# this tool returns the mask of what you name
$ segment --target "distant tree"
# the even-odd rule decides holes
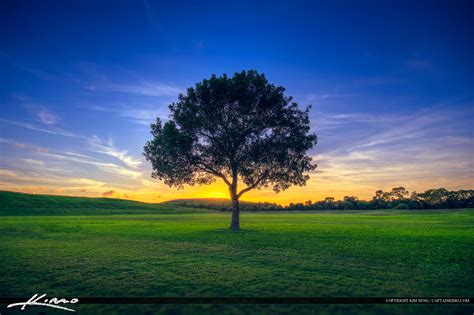
[[[232,77],[212,75],[210,79],[203,81],[188,89],[185,95],[180,94],[177,102],[169,106],[170,112],[169,121],[163,125],[159,119],[151,126],[152,140],[147,142],[144,148],[144,156],[151,163],[153,170],[152,177],[162,180],[168,185],[180,188],[185,184],[210,184],[217,178],[223,181],[228,187],[233,207],[232,212],[231,229],[236,230],[240,229],[239,211],[239,200],[243,194],[251,190],[271,186],[276,193],[295,185],[303,186],[310,177],[305,173],[317,167],[311,163],[312,159],[305,153],[317,143],[316,134],[310,134],[309,107],[304,110],[300,110],[297,103],[293,102],[291,97],[285,96],[283,87],[270,84],[263,74],[251,70],[237,73]],[[239,179],[246,185],[242,190],[238,190]]]
[[[336,208],[335,199],[336,198],[330,197],[326,197],[323,202],[323,209],[327,210],[331,210]]]
[[[422,201],[425,204],[430,208],[443,208],[447,206],[447,202],[450,196],[450,194],[448,190],[444,188],[440,188],[436,189],[430,189],[424,192],[425,193],[418,194],[418,196]]]
[[[344,201],[353,203],[357,203],[358,201],[358,197],[354,196],[344,196],[343,199]]]
[[[297,204],[293,204],[293,210],[304,210],[305,208],[304,204],[302,203],[295,203]]]
[[[358,203],[358,209],[363,210],[373,209],[370,202],[364,200],[360,200]]]
[[[409,192],[403,187],[395,187],[397,188],[392,188],[392,190],[390,193],[390,198],[392,201],[395,200],[402,200],[409,195]]]
[[[373,199],[383,199],[384,194],[383,190],[378,190],[375,193],[375,197],[374,195]]]
[[[284,207],[278,204],[265,202],[261,203],[243,203],[239,208],[244,211],[292,210],[343,210],[356,209],[360,210],[381,209],[434,209],[443,208],[447,209],[470,208],[474,208],[474,190],[470,190],[448,191],[443,188],[427,190],[423,193],[412,192],[410,196],[402,199],[393,198],[390,193],[378,190],[371,201],[360,200],[356,197],[350,196],[346,196],[341,200],[336,200],[332,197],[328,197],[323,200],[312,202],[309,200],[303,203],[292,203]],[[205,208],[212,208],[223,211],[232,211],[232,208],[222,207],[222,204],[214,203],[208,201],[203,203],[195,202],[185,202],[180,204],[185,206]]]
[[[359,201],[358,197],[352,196],[345,196],[342,201],[350,204],[350,208],[347,209],[358,209],[359,207]],[[345,205],[346,208],[349,205]]]
[[[409,206],[407,204],[403,203],[399,203],[395,208],[396,209],[401,209],[406,210],[404,209],[409,209]]]
[[[408,202],[408,207],[411,209],[422,209],[424,208],[423,203],[420,199],[416,191],[413,191],[410,196]]]
[[[448,193],[449,196],[447,201],[448,205],[448,207],[453,208],[463,208],[461,207],[472,208],[474,205],[474,191],[472,190],[461,190],[457,191],[452,191]]]
[[[372,199],[371,203],[371,207],[375,209],[382,209],[387,207],[388,198],[388,194],[384,192],[381,190],[377,190],[375,193],[374,197]]]
[[[343,210],[348,210],[355,209],[353,204],[351,202],[345,201],[340,201],[339,204],[340,209]]]

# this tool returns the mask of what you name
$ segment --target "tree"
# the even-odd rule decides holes
[[[418,194],[418,197],[431,208],[443,208],[447,206],[447,202],[449,198],[449,192],[447,189],[443,188],[440,188],[436,189],[430,189],[426,191],[423,193]]]
[[[405,197],[409,195],[409,192],[403,187],[395,187],[397,188],[392,188],[392,192],[391,190],[390,195],[392,201],[397,200],[403,200]]]
[[[203,81],[188,89],[186,95],[180,94],[177,102],[169,105],[170,113],[169,120],[163,126],[159,118],[151,126],[152,140],[147,142],[144,148],[144,156],[151,163],[153,170],[152,177],[162,180],[168,185],[182,188],[184,184],[209,184],[220,178],[228,187],[232,203],[232,213],[231,228],[236,231],[240,228],[239,215],[239,200],[247,191],[271,186],[277,194],[293,185],[303,186],[310,177],[306,173],[316,168],[311,158],[305,153],[316,144],[317,138],[315,134],[310,133],[309,106],[304,110],[300,110],[297,103],[293,102],[291,97],[285,96],[283,87],[270,84],[263,74],[252,70],[236,73],[233,77],[212,75],[210,79]],[[238,191],[239,180],[246,186]]]
[[[358,209],[360,201],[359,201],[358,197],[352,196],[344,196],[343,201],[343,202],[348,203],[346,204],[343,206],[348,209]],[[349,204],[350,204],[350,208],[347,208],[349,206],[347,204]]]
[[[330,210],[335,209],[335,198],[333,197],[326,197],[323,202],[323,208],[326,210]]]
[[[373,197],[371,202],[372,202],[374,208],[377,209],[381,209],[386,208],[388,200],[388,193],[384,192],[381,190],[377,190],[375,193],[374,197]]]

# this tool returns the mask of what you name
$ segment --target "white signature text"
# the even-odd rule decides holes
[[[78,298],[73,298],[69,300],[63,298],[61,299],[54,297],[50,299],[46,299],[46,294],[41,295],[35,294],[28,300],[29,301],[10,304],[6,307],[9,308],[17,306],[21,306],[21,310],[24,310],[28,306],[42,306],[60,309],[71,312],[75,312],[75,310],[59,305],[57,304],[75,304],[79,302]]]

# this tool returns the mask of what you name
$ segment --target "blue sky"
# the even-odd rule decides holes
[[[150,178],[150,168],[141,156],[143,143],[150,138],[148,125],[157,116],[167,119],[167,105],[188,87],[213,74],[232,73],[246,69],[255,69],[266,74],[271,83],[284,86],[302,107],[312,103],[312,125],[320,141],[311,153],[319,166],[306,187],[292,189],[276,196],[270,191],[258,191],[248,194],[251,200],[271,200],[284,203],[333,196],[356,195],[367,198],[378,188],[387,189],[401,185],[416,191],[443,186],[450,189],[474,188],[473,178],[474,61],[474,8],[470,1],[171,1],[147,1],[4,1],[0,6],[0,73],[0,189],[42,193],[94,196],[102,195],[151,201],[157,201],[181,197],[225,197],[228,191],[219,183],[210,187],[190,187],[178,192]]]

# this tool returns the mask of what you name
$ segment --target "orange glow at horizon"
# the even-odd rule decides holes
[[[444,187],[455,190],[467,187],[461,185],[457,187],[447,182],[431,187],[426,187],[425,183],[419,183],[415,181],[397,182],[381,187],[374,185],[349,182],[322,180],[314,173],[305,187],[294,186],[283,192],[276,193],[270,188],[250,191],[243,195],[241,201],[267,202],[285,205],[292,203],[323,200],[326,196],[341,199],[345,196],[355,196],[361,199],[370,200],[376,190],[381,189],[387,191],[394,187],[403,186],[410,190],[423,191],[430,188]],[[0,190],[11,190],[25,193],[93,197],[106,197],[139,201],[143,202],[156,203],[177,199],[210,198],[217,198],[230,199],[228,188],[225,183],[218,181],[208,186],[186,186],[182,189],[169,187],[156,180],[146,181],[147,186],[137,190],[117,189],[112,187],[108,190],[104,187],[94,187],[79,189],[52,188],[45,186],[33,186],[11,187],[0,186]],[[240,183],[239,190],[246,186]]]

